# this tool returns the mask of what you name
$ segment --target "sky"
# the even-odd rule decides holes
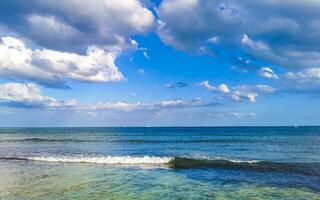
[[[67,0],[60,2],[53,0],[1,0],[0,5],[0,127],[55,126],[269,126],[292,125],[320,125],[320,0],[266,0],[262,1],[250,0],[161,0]]]

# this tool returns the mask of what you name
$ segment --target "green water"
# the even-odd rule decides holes
[[[188,178],[185,171],[181,173],[165,168],[152,168],[104,166],[85,164],[58,164],[35,162],[31,163],[28,161],[22,162],[18,161],[8,161],[2,164],[0,184],[0,199],[6,199],[19,200],[24,199],[28,200],[45,199],[51,200],[58,199],[120,199],[118,200],[130,199],[234,199],[320,199],[319,194],[305,188],[279,187],[274,186],[258,185],[254,183],[240,183],[236,181],[227,183],[223,183],[221,180],[211,181],[204,181]]]
[[[24,200],[107,199],[123,200],[128,199],[157,199],[161,200],[180,199],[238,199],[245,200],[249,199],[296,200],[320,200],[320,127],[206,127],[178,127],[174,128],[22,128],[0,129],[0,200]]]

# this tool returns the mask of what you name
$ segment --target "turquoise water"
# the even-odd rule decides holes
[[[18,128],[0,129],[0,199],[320,199],[320,127],[181,127],[177,128]]]

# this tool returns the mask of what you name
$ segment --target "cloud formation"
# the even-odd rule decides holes
[[[26,16],[27,24],[26,24],[29,28],[30,33],[26,33],[31,35],[45,45],[51,46],[51,43],[55,43],[60,45],[63,45],[58,43],[60,43],[64,42],[65,43],[78,42],[74,39],[81,36],[81,33],[75,28],[58,18],[54,16],[46,15],[31,14]]]
[[[105,82],[120,81],[125,79],[115,63],[117,57],[125,51],[130,49],[139,50],[139,44],[130,37],[140,34],[144,34],[152,30],[154,26],[155,18],[151,11],[147,9],[143,3],[138,0],[112,0],[108,1],[102,0],[84,1],[66,0],[62,5],[53,0],[40,1],[38,0],[31,0],[27,3],[17,0],[10,1],[6,0],[0,2],[0,28],[1,32],[0,49],[0,76],[16,80],[26,80],[51,87],[68,88],[65,81],[69,79],[91,82]]]
[[[284,93],[304,94],[308,94],[312,96],[318,96],[320,91],[319,87],[320,81],[320,68],[309,68],[301,70],[287,72],[281,76],[283,76],[283,81],[281,85],[281,91],[286,92]]]
[[[262,69],[261,67],[259,71],[258,71],[260,75],[261,76],[268,79],[279,79],[278,75],[269,67],[262,67]]]
[[[204,80],[206,81],[201,81],[203,82],[199,83],[199,86],[205,87],[207,89],[211,91],[218,91],[224,93],[229,93],[230,91],[230,90],[226,84],[221,84],[218,86],[211,85],[208,80]]]
[[[219,47],[232,53],[235,46],[244,54],[258,60],[268,62],[282,67],[293,68],[312,68],[320,66],[320,43],[318,39],[320,35],[319,21],[320,15],[319,11],[320,5],[318,1],[311,0],[303,1],[275,0],[255,1],[251,0],[237,1],[231,0],[217,1],[195,0],[182,1],[180,0],[164,0],[156,11],[159,17],[158,33],[163,42],[176,48],[184,51],[193,52],[204,52],[199,50],[213,47]],[[218,48],[213,48],[216,52]]]
[[[289,79],[298,81],[299,82],[306,82],[312,80],[320,80],[320,68],[309,68],[304,70],[296,72],[290,72],[286,73],[286,77]]]
[[[170,109],[182,108],[199,107],[207,107],[219,105],[217,103],[209,102],[204,102],[202,99],[198,98],[194,98],[196,99],[188,100],[178,99],[166,100],[155,102],[142,103],[140,102],[135,103],[121,102],[105,102],[97,103],[89,105],[85,105],[80,109],[101,111],[106,110],[123,111],[127,112],[134,111],[156,111]]]
[[[4,15],[0,15],[0,21],[12,30],[20,35],[28,38],[38,45],[51,49],[66,51],[85,51],[87,46],[96,45],[101,45],[118,46],[126,43],[130,43],[130,36],[137,34],[142,34],[149,31],[154,26],[154,15],[138,0],[93,0],[89,1],[83,0],[78,1],[72,0],[65,0],[62,5],[54,0],[48,0],[44,1],[38,0],[31,0],[27,3],[17,0],[5,1],[0,2],[0,12],[5,13]],[[13,20],[9,20],[7,16],[15,16]]]
[[[103,111],[119,111],[123,112],[140,111],[158,111],[170,109],[186,108],[197,107],[206,107],[215,106],[219,103],[211,102],[206,102],[199,98],[195,98],[190,100],[176,99],[166,100],[151,102],[108,102],[86,103],[82,103],[78,102],[74,99],[69,100],[65,101],[59,100],[53,97],[43,95],[39,86],[35,84],[29,83],[8,83],[4,84],[0,84],[0,106],[17,107],[47,108],[61,108],[66,109],[66,108],[78,111],[96,112]]]
[[[40,89],[37,85],[33,84],[10,83],[5,83],[7,84],[0,84],[0,104],[5,106],[14,107],[47,107],[52,108],[63,107],[74,106],[77,102],[74,100],[63,101],[59,101],[52,97],[42,95]]]
[[[248,100],[250,102],[255,102],[257,96],[258,98],[259,94],[272,94],[276,91],[275,90],[273,87],[266,85],[252,85],[254,86],[248,85],[239,85],[241,86],[236,86],[232,87],[232,89],[231,98],[236,101]]]
[[[260,94],[271,94],[275,92],[275,89],[270,86],[266,85],[253,85],[255,86],[247,85],[242,85],[230,87],[225,84],[220,84],[219,86],[215,86],[210,84],[209,81],[205,80],[207,81],[202,81],[199,85],[209,90],[214,92],[214,96],[220,98],[227,98],[236,101],[241,101],[246,100],[250,102],[254,102],[256,101],[256,97]]]
[[[74,53],[63,52],[46,49],[35,49],[28,47],[26,43],[20,39],[13,37],[2,37],[0,43],[0,75],[7,78],[29,80],[49,86],[64,87],[65,79],[71,79],[92,82],[99,82],[120,81],[124,79],[124,78],[115,63],[118,53],[117,49],[106,51],[96,46],[88,47],[86,55],[81,55]]]

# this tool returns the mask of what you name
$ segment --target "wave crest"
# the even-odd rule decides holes
[[[212,168],[221,169],[242,170],[262,172],[295,173],[310,176],[315,176],[320,177],[320,163],[289,163],[266,161],[254,161],[219,159],[214,159],[178,157],[167,157],[145,156],[97,156],[49,156],[47,157],[41,156],[37,157],[0,157],[0,160],[15,160],[19,161],[23,160],[28,161],[54,162],[71,163],[87,163],[92,164],[115,165],[149,165],[166,166],[175,170],[199,168]]]
[[[170,162],[170,161],[174,159],[173,157],[163,157],[145,156],[141,157],[125,156],[112,156],[90,157],[76,157],[60,156],[58,157],[30,157],[26,159],[30,160],[39,161],[51,162],[55,162],[76,163],[83,163],[104,164],[128,164],[132,165],[143,164],[166,164]]]

